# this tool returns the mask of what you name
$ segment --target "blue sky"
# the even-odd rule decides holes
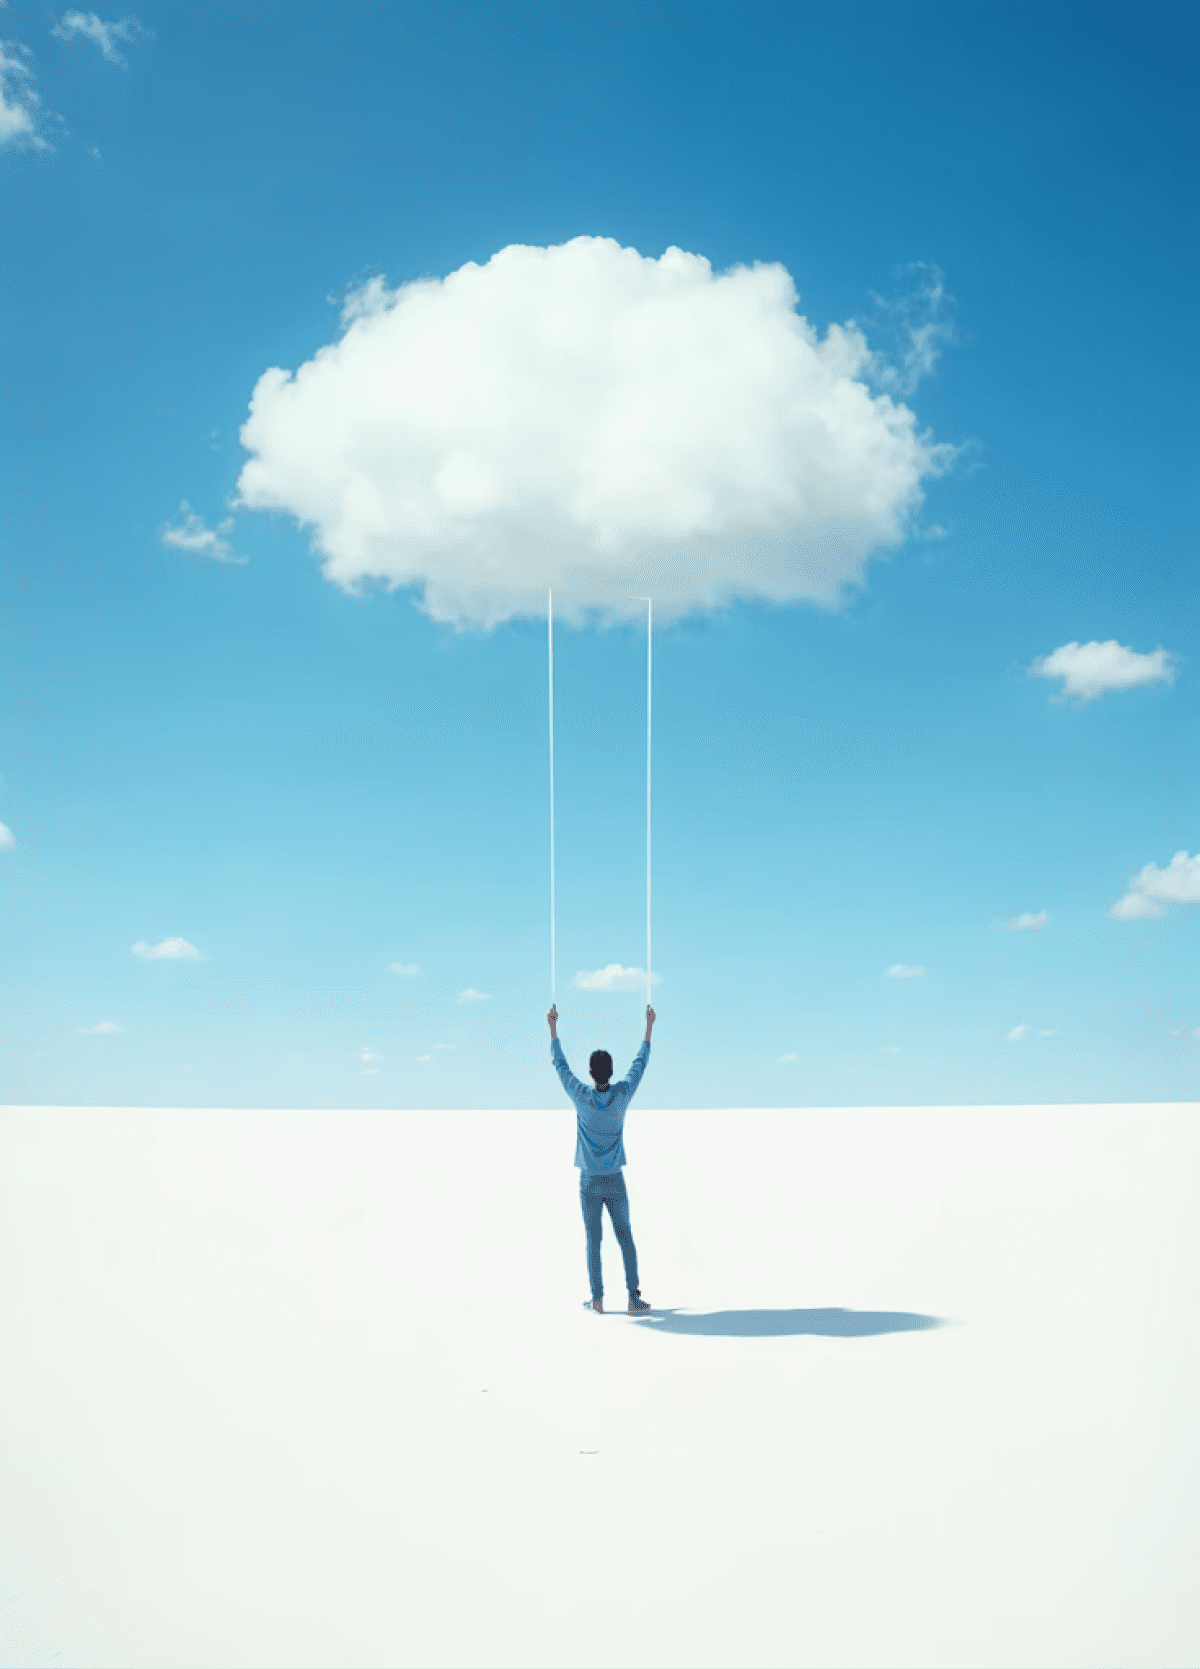
[[[1163,6],[151,5],[95,16],[13,0],[0,14],[6,70],[3,469],[3,885],[4,1101],[297,1106],[557,1106],[543,1015],[549,1002],[545,626],[518,614],[489,629],[430,617],[417,590],[333,583],[294,518],[237,502],[249,398],[270,366],[294,371],[342,336],[339,308],[366,284],[443,277],[508,247],[604,237],[655,261],[672,245],[724,269],[757,262],[785,267],[815,331],[858,320],[893,392],[954,461],[928,479],[910,535],[872,559],[838,606],[754,597],[666,622],[655,646],[655,959],[660,1024],[645,1099],[660,1106],[1192,1099],[1200,1061],[1195,872],[1171,860],[1199,849],[1195,518],[1184,507],[1195,456],[1195,123],[1185,79],[1196,41],[1188,8]],[[644,964],[644,636],[635,621],[556,631],[559,1009],[569,1059],[607,1045],[621,1066],[640,1036],[640,996],[575,989],[574,972]],[[1168,659],[1104,660],[1098,694],[1029,672],[1041,656],[1092,642]],[[911,322],[935,325],[925,376],[909,388],[901,364]],[[168,528],[219,530],[233,561],[164,541]],[[916,317],[903,304],[941,272],[942,300]],[[144,954],[178,938],[200,957]]]

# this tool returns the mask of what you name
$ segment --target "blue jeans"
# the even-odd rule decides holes
[[[580,1197],[587,1238],[587,1264],[593,1299],[603,1297],[601,1249],[603,1206],[607,1204],[613,1227],[623,1255],[627,1287],[632,1296],[640,1296],[636,1251],[631,1231],[629,1205],[624,1177],[621,1171],[602,1174],[580,1171]]]

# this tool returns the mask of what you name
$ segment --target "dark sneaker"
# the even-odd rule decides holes
[[[602,1298],[593,1298],[585,1302],[583,1307],[590,1309],[597,1313],[603,1314],[603,1305]]]
[[[630,1314],[647,1314],[651,1309],[650,1304],[630,1293],[629,1299],[628,1310]]]

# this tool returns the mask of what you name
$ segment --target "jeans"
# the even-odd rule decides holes
[[[631,1231],[629,1205],[623,1173],[619,1171],[603,1174],[580,1171],[580,1197],[587,1238],[587,1264],[593,1298],[600,1299],[603,1295],[601,1249],[603,1207],[607,1204],[613,1227],[623,1255],[627,1288],[634,1297],[640,1296],[636,1251]]]

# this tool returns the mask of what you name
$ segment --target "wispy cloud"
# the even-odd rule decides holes
[[[397,977],[408,978],[420,976],[422,972],[421,967],[414,963],[391,962],[388,966],[388,971]]]
[[[1200,903],[1200,852],[1191,858],[1185,850],[1179,850],[1164,870],[1151,863],[1146,865],[1130,883],[1127,892],[1111,907],[1110,916],[1123,920],[1145,919],[1162,916],[1169,906]]]
[[[777,1059],[779,1064],[794,1062],[799,1058],[798,1053],[793,1051],[782,1055]]]
[[[888,1055],[894,1055],[900,1052],[899,1046],[892,1045],[888,1046],[883,1046],[880,1050],[881,1053]]]
[[[907,965],[898,963],[889,967],[886,971],[886,977],[894,979],[911,979],[924,977],[926,969],[919,965]]]
[[[1115,639],[1104,642],[1092,641],[1082,645],[1073,641],[1034,661],[1027,671],[1033,676],[1062,680],[1061,695],[1087,701],[1109,692],[1162,682],[1169,684],[1174,681],[1176,656],[1161,648],[1145,654],[1120,645]]]
[[[458,1002],[462,1003],[479,1002],[491,1000],[491,994],[480,991],[468,986],[458,994]]]
[[[454,1046],[442,1043],[436,1043],[432,1046],[435,1052],[436,1051],[452,1052]]]
[[[647,979],[645,971],[635,967],[626,968],[618,964],[612,964],[594,971],[581,971],[575,974],[572,983],[576,988],[592,991],[642,991],[646,988]],[[660,981],[659,974],[651,974],[651,985],[657,985]]]
[[[366,1064],[386,1061],[386,1057],[381,1053],[368,1046],[364,1046],[361,1051],[360,1058]]]
[[[30,51],[20,43],[0,41],[0,148],[53,150],[42,131],[42,115],[40,98],[35,88]]]
[[[1013,1027],[1006,1035],[1006,1041],[1011,1043],[1023,1041],[1029,1037],[1032,1028],[1026,1023],[1022,1023]]]
[[[9,828],[4,824],[0,822],[0,851],[10,851],[15,849],[16,843],[15,838]]]
[[[135,17],[105,22],[94,12],[86,13],[71,9],[51,29],[52,35],[65,41],[81,38],[91,41],[99,50],[106,61],[118,67],[128,68],[127,61],[118,48],[117,42],[129,44],[139,39],[150,37],[151,33]]]
[[[162,543],[169,547],[186,551],[226,564],[245,565],[248,559],[235,553],[228,540],[233,524],[233,517],[226,518],[214,529],[208,527],[203,518],[193,512],[186,500],[181,502],[180,508],[185,520],[178,526],[165,525],[161,532]]]
[[[164,939],[154,946],[144,941],[137,942],[131,948],[133,954],[144,959],[157,960],[182,960],[195,961],[204,959],[203,954],[183,937],[172,937]]]
[[[922,379],[932,373],[943,350],[960,339],[953,317],[954,299],[946,289],[944,273],[936,264],[915,261],[894,269],[893,277],[900,288],[890,297],[872,294],[873,311],[867,322],[873,339],[884,344],[869,356],[869,379],[880,389],[903,395],[911,394]]]
[[[433,1060],[433,1054],[424,1054],[417,1057],[418,1061],[423,1063],[427,1063]]]
[[[1200,1026],[1191,1029],[1187,1024],[1183,1024],[1171,1029],[1170,1035],[1174,1037],[1189,1036],[1200,1038]]]
[[[1053,919],[1049,912],[1043,910],[1037,913],[1024,912],[1011,919],[997,924],[1002,930],[1017,931],[1037,930],[1046,929],[1052,924]]]
[[[108,1021],[102,1021],[94,1025],[78,1028],[79,1032],[84,1035],[108,1036],[122,1033],[124,1028],[118,1024]]]
[[[1039,1037],[1046,1038],[1052,1038],[1057,1034],[1053,1028],[1043,1028],[1038,1033]]]

